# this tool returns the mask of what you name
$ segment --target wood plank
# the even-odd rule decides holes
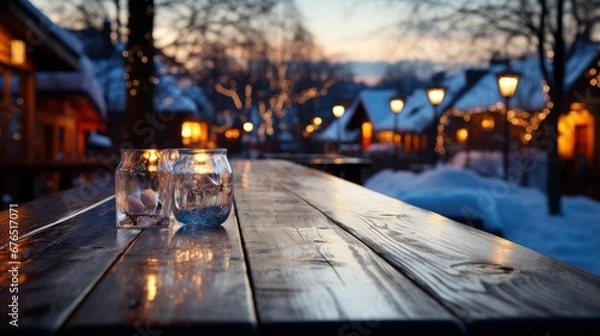
[[[265,161],[253,163],[256,170],[262,171],[326,215],[343,228],[359,239],[400,270],[465,322],[471,334],[570,335],[586,330],[586,334],[600,334],[600,278],[592,274],[496,236],[466,226],[431,212],[413,206],[321,172],[283,161]]]
[[[124,230],[118,231],[114,222],[114,202],[113,200],[33,236],[27,237],[18,242],[17,260],[21,260],[20,264],[9,264],[12,259],[7,247],[0,250],[2,264],[17,268],[18,275],[6,271],[0,272],[0,301],[4,304],[14,301],[12,295],[18,295],[18,329],[7,323],[13,319],[5,314],[0,329],[0,334],[48,334],[57,331],[95,283],[140,232],[139,230]],[[18,293],[9,293],[9,286],[14,281],[17,285]]]
[[[85,184],[78,187],[44,196],[24,204],[18,204],[14,208],[17,214],[16,221],[18,224],[18,237],[23,238],[33,231],[43,228],[49,224],[55,223],[70,217],[89,207],[93,206],[99,202],[108,201],[114,196],[114,178],[107,179],[95,179],[91,182]],[[9,241],[9,230],[0,230],[0,247],[4,248]],[[0,213],[0,223],[9,223],[10,217],[9,210],[5,210]]]
[[[233,161],[235,202],[248,261],[261,335],[362,335],[435,334],[454,335],[463,334],[461,323],[434,300],[363,244],[336,225],[320,212],[270,178],[271,167],[255,162]]]
[[[254,333],[256,323],[253,303],[236,219],[235,210],[220,228],[189,230],[174,223],[168,228],[158,229],[145,229],[139,237],[115,264],[68,321],[62,332],[77,335],[97,331],[132,335],[141,330],[150,330],[155,334],[245,335]]]

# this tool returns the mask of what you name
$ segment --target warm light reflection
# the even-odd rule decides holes
[[[157,281],[156,274],[147,274],[146,277],[146,300],[148,301],[152,301],[156,298],[157,290]]]
[[[211,162],[211,158],[210,154],[204,153],[194,153],[192,160],[193,164],[192,166],[195,174],[209,174],[214,171]],[[182,154],[183,156],[188,154]],[[197,177],[201,179],[201,176]]]
[[[162,274],[165,278],[166,295],[177,304],[181,304],[188,300],[198,301],[205,297],[206,293],[221,285],[218,278],[230,266],[231,250],[231,245],[229,237],[224,227],[211,229],[188,227],[182,226],[173,233],[169,243],[172,255],[169,259],[168,267],[162,270]]]
[[[249,161],[244,161],[244,164],[242,170],[241,176],[242,188],[249,188],[250,184],[250,178],[251,162]]]
[[[159,157],[158,155],[158,151],[154,149],[150,149],[146,151],[145,151],[142,157],[147,160],[147,168],[149,172],[156,172],[158,167],[158,161]]]
[[[323,120],[322,119],[321,117],[314,117],[313,120],[313,124],[317,126],[321,125]]]
[[[507,265],[512,258],[514,251],[514,244],[507,240],[499,239],[492,249],[492,262],[498,265],[503,266]]]

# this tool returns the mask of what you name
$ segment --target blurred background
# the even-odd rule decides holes
[[[583,194],[596,199],[600,196],[600,143],[599,130],[600,86],[598,32],[600,2],[579,0],[423,1],[393,0],[352,1],[280,0],[129,0],[30,0],[8,0],[0,4],[0,80],[3,88],[0,125],[0,160],[2,203],[22,202],[110,175],[118,163],[120,147],[225,147],[231,158],[281,157],[325,169],[343,173],[353,162],[363,169],[358,184],[384,168],[420,172],[444,163],[473,170],[481,175],[508,179],[507,171],[513,168],[521,172],[511,178],[520,185],[534,185],[547,194],[551,214],[559,212],[561,194]],[[515,73],[518,83],[508,95],[501,92],[499,76]],[[536,162],[536,169],[521,168],[529,162]],[[402,106],[389,104],[396,98]]]

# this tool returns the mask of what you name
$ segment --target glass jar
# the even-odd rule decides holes
[[[169,225],[169,218],[172,212],[173,183],[172,170],[177,154],[176,150],[166,149],[120,149],[121,159],[115,173],[115,194],[117,227],[126,228],[165,227]]]
[[[227,158],[227,150],[222,148],[215,149],[185,149],[179,150],[177,159],[173,168],[173,214],[176,220],[183,225],[198,225],[210,227],[219,227],[228,217],[232,207],[232,194],[233,190],[232,171]]]

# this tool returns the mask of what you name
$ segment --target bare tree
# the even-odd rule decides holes
[[[272,135],[285,125],[279,123],[293,107],[322,97],[336,81],[336,77],[344,75],[340,69],[325,61],[320,49],[314,42],[314,37],[303,27],[301,15],[292,0],[155,0],[154,45],[175,63],[183,65],[195,81],[206,88],[217,110],[234,117],[243,117],[251,109],[256,109],[260,115],[262,125],[255,125],[261,134]],[[107,13],[114,22],[123,15],[119,12],[121,0],[65,0],[55,10],[72,13],[70,17],[63,17],[61,13],[55,13],[57,20],[69,27],[85,26],[99,28],[102,23],[91,20],[100,16],[96,13]],[[220,132],[232,126],[234,118],[225,118],[229,121],[220,127],[216,126],[213,130]]]
[[[213,102],[219,110],[231,116],[248,117],[249,111],[258,111],[262,123],[256,126],[260,135],[273,136],[280,128],[290,126],[280,123],[295,104],[302,104],[325,94],[336,81],[331,67],[324,67],[322,63],[314,62],[322,57],[312,35],[303,27],[301,15],[293,2],[284,0],[176,1],[163,0],[158,2],[165,13],[157,13],[157,26],[162,25],[169,27],[178,34],[166,34],[156,42],[166,52],[184,63],[196,80],[206,86],[214,89]],[[235,118],[228,118],[228,123],[213,127],[214,131],[221,132],[231,127]]]
[[[588,40],[593,33],[597,32],[600,19],[600,0],[423,0],[418,2],[406,0],[388,0],[388,2],[398,4],[411,13],[398,23],[406,30],[416,28],[420,34],[435,34],[444,38],[470,36],[475,43],[471,44],[474,49],[464,52],[484,58],[494,53],[500,53],[508,57],[515,57],[530,53],[537,53],[542,73],[551,89],[549,93],[550,99],[554,104],[548,117],[545,132],[545,142],[548,155],[548,212],[553,215],[561,214],[561,199],[559,181],[560,168],[557,147],[557,134],[558,117],[564,106],[564,69],[566,62],[582,41]],[[566,43],[573,48],[565,49]]]
[[[142,148],[154,145],[156,140],[154,136],[142,137],[146,130],[151,130],[153,135],[151,116],[155,114],[155,110],[153,102],[154,88],[153,78],[154,74],[154,56],[155,52],[152,35],[154,23],[154,0],[128,0],[128,9],[130,13],[128,23],[129,34],[127,41],[127,47],[124,51],[126,76],[127,80],[127,92],[125,120],[125,140],[130,142],[136,148]]]
[[[121,4],[122,0],[91,0],[87,1],[79,0],[48,1],[44,0],[31,0],[35,5],[41,8],[50,16],[52,20],[58,23],[63,27],[69,29],[86,29],[91,28],[98,29],[102,29],[105,19],[108,19],[116,24],[114,30],[118,33],[115,39],[120,38],[120,34],[124,27],[121,27],[121,16],[125,13],[127,8]]]

